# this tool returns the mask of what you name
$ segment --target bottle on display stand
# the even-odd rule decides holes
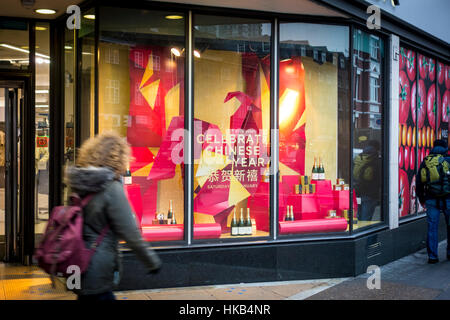
[[[169,221],[172,219],[173,213],[173,204],[171,199],[169,202],[169,207],[168,211],[167,218]]]
[[[131,185],[132,183],[132,177],[129,166],[127,166],[127,169],[125,174],[123,178],[124,178],[124,185]]]
[[[285,222],[286,221],[290,221],[290,212],[289,207],[291,206],[287,205],[286,210]]]
[[[318,171],[319,175],[319,180],[325,180],[325,172],[322,160],[323,159],[319,158],[319,167]]]
[[[245,224],[243,212],[243,208],[241,208],[240,214],[240,218],[238,226],[238,235],[245,235]]]
[[[239,228],[236,216],[236,207],[234,210],[233,217],[231,223],[231,236],[235,236],[239,235]]]
[[[316,165],[316,157],[314,157],[314,162],[312,170],[311,179],[314,180],[318,180],[318,174],[319,176],[318,167]]]
[[[291,221],[295,221],[293,209],[293,207],[291,204],[291,216],[290,214]]]
[[[246,234],[248,235],[252,235],[252,224],[250,214],[250,208],[247,208],[247,213],[246,230]]]
[[[175,219],[175,214],[173,214],[172,217],[171,224],[175,225],[176,223],[177,225],[176,217]]]

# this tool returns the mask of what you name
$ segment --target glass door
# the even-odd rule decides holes
[[[17,261],[21,259],[21,243],[23,243],[23,220],[20,214],[20,199],[21,179],[20,175],[21,169],[20,153],[21,149],[21,111],[24,102],[22,82],[12,82],[5,85],[0,83],[1,100],[0,107],[0,214],[0,242],[3,242],[4,261]]]
[[[4,88],[0,88],[0,258],[4,256],[5,234],[5,166],[6,158],[5,151],[6,153],[5,144],[5,100],[6,96],[5,94],[6,90]]]

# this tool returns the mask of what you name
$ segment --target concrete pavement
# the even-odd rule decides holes
[[[427,264],[426,248],[389,264],[380,267],[380,289],[368,289],[367,284],[370,274],[363,274],[354,278],[325,279],[294,281],[255,283],[248,283],[191,287],[115,292],[117,300],[305,300],[435,300],[450,300],[450,261],[446,260],[446,240],[439,245],[440,263],[432,265]],[[73,300],[77,297],[72,293],[65,290],[63,283],[58,283],[54,290],[51,286],[51,281],[47,274],[35,266],[29,267],[25,266],[0,263],[0,300]]]

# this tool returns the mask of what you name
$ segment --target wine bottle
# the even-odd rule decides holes
[[[293,207],[291,204],[291,214],[290,219],[291,217],[291,221],[295,221],[293,209]]]
[[[285,221],[290,221],[290,213],[289,206],[288,204],[286,212]]]
[[[169,208],[167,216],[167,219],[170,221],[171,220],[173,215],[173,211],[172,200],[170,200],[169,204]]]
[[[246,228],[247,232],[245,233],[248,235],[252,235],[252,224],[250,214],[250,208],[247,208],[247,215]]]
[[[176,224],[177,224],[175,216],[175,214],[173,214],[172,217],[171,224],[175,225]]]
[[[245,233],[245,223],[243,213],[243,208],[241,208],[239,224],[238,225],[238,235],[244,235]]]
[[[132,184],[132,178],[131,173],[128,165],[127,168],[126,172],[124,176],[124,183],[125,185],[129,185]]]
[[[318,167],[316,165],[316,157],[314,157],[314,163],[313,165],[311,179],[314,180],[318,180]]]
[[[238,224],[236,217],[236,209],[234,209],[233,218],[231,222],[231,234],[232,236],[236,236],[239,235]]]
[[[321,158],[319,158],[319,180],[325,180],[325,173],[323,163]]]

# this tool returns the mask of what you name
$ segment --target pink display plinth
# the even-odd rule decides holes
[[[147,241],[166,241],[183,240],[184,236],[184,230],[182,224],[177,224],[175,225],[150,225],[142,227],[142,234],[143,238]],[[194,224],[194,239],[200,239],[219,238],[221,234],[221,229],[220,224],[214,223],[208,224]]]
[[[334,204],[334,208],[338,211],[345,210],[349,210],[350,208],[350,194],[349,190],[345,190],[341,191],[333,191]]]
[[[330,219],[312,219],[308,220],[286,221],[279,221],[279,230],[280,234],[306,233],[332,232],[337,232],[346,231],[347,227],[347,223],[346,219],[342,218],[334,218]]]
[[[329,194],[317,194],[318,204],[319,208],[320,218],[324,218],[328,215],[328,211],[334,209],[334,200],[333,196],[331,192],[327,193]]]
[[[322,195],[323,194],[331,194],[332,190],[331,184],[331,180],[312,180],[311,183],[316,185],[316,194]]]
[[[132,184],[130,185],[125,185],[124,188],[125,192],[130,203],[135,213],[138,226],[139,227],[141,226],[141,222],[143,213],[142,200],[141,194],[140,185],[136,184]]]
[[[288,196],[287,205],[293,206],[294,217],[296,220],[303,219],[315,219],[320,218],[319,213],[319,207],[317,197],[315,194],[293,194]],[[286,207],[283,212],[283,220],[285,219],[286,213]]]

